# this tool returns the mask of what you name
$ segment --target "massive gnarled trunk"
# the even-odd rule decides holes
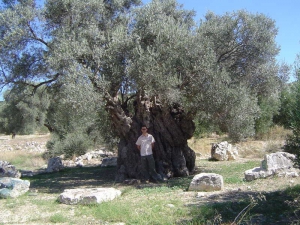
[[[175,104],[171,107],[165,107],[158,103],[156,97],[151,98],[138,94],[134,102],[134,108],[135,114],[131,117],[127,110],[127,106],[123,105],[116,99],[106,96],[107,103],[107,107],[116,130],[119,132],[120,140],[118,147],[118,170],[116,179],[119,181],[129,178],[133,178],[142,179],[140,164],[140,155],[135,144],[137,139],[141,133],[141,125],[144,124],[148,126],[148,132],[152,134],[156,141],[154,149],[154,156],[156,163],[156,168],[158,173],[165,177],[182,176],[187,176],[190,172],[194,170],[195,164],[195,152],[187,145],[187,140],[192,137],[195,127],[192,119],[183,110],[180,106]]]

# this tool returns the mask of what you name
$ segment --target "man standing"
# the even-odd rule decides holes
[[[152,150],[154,146],[155,140],[153,136],[146,131],[148,131],[146,126],[144,124],[141,129],[142,134],[138,139],[136,143],[138,149],[139,149],[141,157],[142,173],[143,176],[147,183],[151,175],[152,179],[156,182],[161,181],[164,181],[163,180],[160,175],[156,172],[155,167],[155,163]]]

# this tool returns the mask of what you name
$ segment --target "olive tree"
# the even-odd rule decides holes
[[[37,131],[48,130],[44,128],[46,121],[46,116],[48,107],[50,103],[48,95],[42,87],[33,95],[31,89],[27,86],[15,86],[12,90],[7,90],[4,94],[4,103],[1,109],[0,115],[1,119],[0,122],[0,126],[1,132],[8,134],[14,133],[19,134],[31,134]]]
[[[62,88],[72,97],[64,103],[70,104],[75,89],[85,83],[88,91],[81,99],[85,103],[88,96],[92,96],[100,111],[104,108],[119,140],[118,147],[118,165],[117,180],[128,178],[140,178],[140,158],[135,143],[140,133],[141,124],[148,126],[156,141],[154,152],[157,170],[162,176],[187,176],[195,167],[195,152],[187,145],[187,140],[192,137],[195,130],[194,120],[199,113],[208,115],[235,140],[254,134],[255,121],[260,111],[258,95],[269,96],[277,87],[276,81],[278,70],[275,60],[278,49],[274,40],[277,32],[274,21],[263,15],[254,15],[244,11],[233,12],[220,16],[211,13],[207,14],[205,20],[198,24],[193,20],[194,12],[186,10],[174,0],[154,0],[145,6],[139,6],[140,0],[90,0],[86,1],[52,0],[46,1],[44,9],[40,10],[35,7],[34,1],[27,1],[12,1],[1,11],[0,38],[1,72],[1,83],[14,85],[20,83],[29,85],[36,89],[41,86],[58,87],[53,89],[60,93]],[[57,116],[57,121],[68,119],[65,112],[63,117]],[[89,117],[91,124],[95,118]]]
[[[299,167],[300,165],[300,161],[299,157],[300,153],[300,55],[297,55],[297,57],[295,61],[295,75],[296,81],[295,81],[291,84],[291,88],[286,96],[288,97],[287,102],[288,102],[287,107],[286,113],[287,121],[286,123],[292,131],[293,133],[287,139],[285,147],[285,150],[296,155],[297,156],[296,161],[297,166]]]

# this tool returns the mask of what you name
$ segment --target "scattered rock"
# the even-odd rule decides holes
[[[189,191],[219,191],[224,189],[224,185],[223,178],[221,175],[213,173],[201,173],[197,175],[192,179],[192,180],[189,187]]]
[[[245,180],[247,181],[251,181],[256,179],[265,178],[271,176],[278,175],[276,176],[294,177],[298,177],[298,171],[297,169],[293,167],[294,163],[293,160],[294,160],[296,156],[292,154],[284,152],[276,152],[278,153],[273,153],[265,155],[264,159],[261,163],[261,167],[256,167],[252,169],[245,171],[244,176],[245,174]]]
[[[19,178],[21,177],[21,173],[15,168],[15,166],[10,164],[9,162],[5,161],[0,161],[0,177],[8,177]]]
[[[4,178],[0,178],[0,198],[15,198],[25,193],[29,190],[30,182],[27,180],[23,180],[16,178],[6,177],[2,177]]]
[[[50,158],[48,161],[48,163],[47,170],[45,170],[49,173],[53,172],[57,172],[65,168],[64,167],[64,166],[60,157],[52,157],[54,158]]]
[[[220,161],[235,160],[238,155],[238,151],[237,151],[236,147],[231,147],[233,146],[226,141],[225,141],[218,144],[212,144],[211,153],[211,158]]]
[[[115,156],[115,154],[114,153],[110,151],[106,151],[104,147],[103,148],[95,150],[88,152],[83,155],[77,157],[73,160],[67,159],[65,159],[64,155],[59,156],[62,160],[64,166],[67,167],[80,167],[93,166],[97,166],[102,164],[103,158]]]
[[[121,195],[121,191],[114,188],[92,188],[90,189],[67,189],[59,196],[58,200],[62,203],[70,205],[79,204],[94,204],[98,203],[98,204],[103,202],[110,201]]]

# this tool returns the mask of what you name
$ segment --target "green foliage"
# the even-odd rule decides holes
[[[1,108],[0,117],[1,117],[0,124],[1,132],[8,134],[14,132],[20,134],[31,134],[41,129],[44,125],[46,119],[46,115],[49,105],[49,96],[44,89],[38,89],[34,95],[32,92],[33,90],[27,86],[16,86],[12,89],[7,91],[4,96],[5,101]]]
[[[291,127],[291,123],[292,117],[291,119],[292,114],[291,109],[292,111],[292,106],[295,104],[296,100],[294,93],[295,93],[295,89],[296,83],[293,82],[286,85],[281,92],[280,99],[280,106],[279,113],[274,117],[274,121],[275,123],[283,126],[288,129]]]
[[[262,98],[259,103],[260,111],[260,116],[255,120],[256,137],[259,137],[268,132],[270,128],[274,125],[273,120],[274,116],[278,114],[280,103],[278,96],[272,96],[272,95],[266,98]]]
[[[194,133],[194,137],[199,138],[205,137],[205,136],[210,134],[214,132],[219,133],[217,134],[221,133],[220,129],[217,123],[214,123],[214,122],[210,115],[207,115],[202,112],[199,112],[194,120],[194,121],[196,128]]]
[[[292,129],[293,133],[292,135],[288,137],[287,142],[286,140],[285,150],[291,153],[296,154],[297,157],[296,162],[299,167],[300,165],[300,114],[300,69],[299,71],[300,65],[296,64],[296,75],[297,81],[295,81],[295,86],[293,94],[294,96],[294,100],[291,104],[290,113],[290,128]],[[300,62],[300,56],[298,56],[296,63]]]
[[[1,85],[9,84],[13,85],[24,84],[30,85],[35,90],[42,86],[47,86],[51,97],[50,105],[47,111],[46,125],[57,135],[49,145],[54,153],[70,147],[59,148],[59,143],[69,143],[62,146],[88,146],[82,143],[70,144],[70,137],[80,136],[95,140],[105,140],[115,144],[117,133],[106,118],[113,119],[114,115],[102,116],[105,105],[103,100],[113,98],[118,106],[130,120],[136,116],[131,104],[133,97],[145,93],[151,97],[157,97],[161,106],[166,108],[175,103],[184,106],[185,112],[199,123],[199,134],[212,129],[228,133],[234,141],[255,135],[255,131],[264,132],[271,123],[272,117],[277,111],[280,83],[278,79],[280,68],[275,59],[279,49],[275,42],[277,29],[273,20],[262,14],[252,14],[245,11],[240,11],[219,15],[209,12],[200,24],[195,24],[193,11],[186,10],[174,0],[154,0],[144,6],[136,7],[141,1],[135,0],[101,1],[95,0],[81,1],[57,0],[48,0],[43,9],[38,9],[28,1],[21,1],[11,5],[9,0],[0,13],[0,54],[2,73]],[[18,108],[24,111],[25,106],[21,103]],[[208,115],[202,122],[203,115]],[[207,123],[213,121],[212,125]]]
[[[109,146],[116,146],[117,139],[113,133],[107,113],[104,109],[101,97],[98,93],[95,93],[90,83],[86,80],[79,77],[68,79],[67,85],[64,85],[64,88],[60,88],[59,93],[55,88],[50,92],[53,96],[47,115],[47,121],[53,130],[51,139],[47,145],[47,148],[51,151],[50,155],[64,154],[68,157],[85,153],[90,147],[96,147],[100,144],[106,144]]]
[[[115,151],[116,149],[117,144],[119,143],[119,139],[116,131],[113,127],[111,120],[109,120],[109,116],[106,110],[103,109],[98,111],[98,116],[93,127],[91,128],[95,128],[89,131],[89,137],[90,137],[95,141],[93,142],[97,141],[105,145],[111,151]],[[101,136],[98,135],[100,134]]]
[[[188,86],[189,92],[193,93],[196,97],[191,102],[197,102],[198,110],[208,111],[212,118],[219,126],[222,131],[229,132],[231,138],[235,141],[251,136],[255,135],[255,122],[259,115],[264,116],[264,110],[261,110],[258,98],[263,96],[267,97],[273,94],[275,102],[278,96],[280,84],[277,79],[279,67],[275,62],[275,55],[279,52],[275,42],[275,37],[277,30],[272,20],[260,14],[253,15],[243,11],[239,11],[219,16],[211,12],[207,13],[206,18],[201,24],[197,31],[199,43],[205,43],[206,48],[205,51],[207,55],[212,54],[209,58],[205,65],[201,64],[201,68],[206,70],[201,73],[201,79],[194,80],[195,85]],[[249,35],[256,32],[257,36]],[[202,93],[199,97],[197,93]]]
[[[87,134],[82,133],[79,131],[77,132],[71,132],[66,135],[63,139],[59,138],[58,137],[58,136],[53,134],[50,141],[47,144],[47,148],[50,152],[51,153],[47,153],[47,157],[60,155],[64,154],[66,158],[72,158],[73,156],[77,156],[85,154],[87,150],[91,147],[93,143]]]

